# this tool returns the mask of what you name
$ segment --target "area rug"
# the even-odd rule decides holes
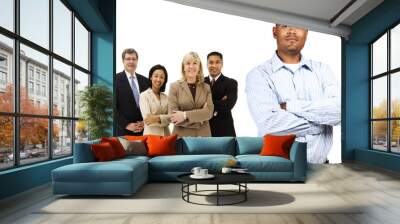
[[[249,189],[247,201],[236,205],[216,206],[198,205],[188,203],[182,200],[181,193],[181,185],[176,183],[152,183],[144,185],[135,195],[129,197],[76,197],[68,196],[56,197],[55,200],[47,204],[40,208],[34,213],[71,214],[109,214],[144,213],[360,213],[360,209],[359,205],[347,202],[335,194],[316,184],[290,184],[274,183],[270,184],[262,183],[248,184]],[[216,202],[215,195],[206,197],[200,196],[193,196],[190,199],[198,203],[204,203],[212,205]],[[228,203],[240,199],[234,196],[223,198],[222,203]],[[216,189],[214,185],[201,185],[198,190],[209,190]],[[226,191],[234,186],[230,187],[225,187]]]

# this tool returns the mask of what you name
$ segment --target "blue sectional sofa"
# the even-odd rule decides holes
[[[194,167],[199,166],[208,169],[212,172],[218,172],[231,159],[237,160],[240,167],[247,168],[249,172],[255,176],[256,181],[263,182],[283,181],[292,182],[304,182],[306,178],[306,168],[307,164],[305,143],[294,142],[290,152],[290,159],[272,156],[262,156],[258,155],[263,144],[263,139],[259,137],[184,137],[177,140],[176,149],[178,155],[150,157],[142,156],[128,156],[121,159],[105,162],[96,162],[90,147],[91,144],[99,143],[99,141],[93,141],[75,144],[74,163],[56,169],[52,171],[53,194],[84,195],[132,195],[146,182],[175,181],[178,175],[189,172]]]

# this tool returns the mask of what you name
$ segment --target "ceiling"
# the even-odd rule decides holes
[[[272,23],[278,23],[301,27],[320,32],[341,36],[347,38],[351,32],[351,26],[363,16],[380,4],[384,0],[199,0],[195,1],[191,0],[166,0],[172,2],[204,9],[255,19]]]

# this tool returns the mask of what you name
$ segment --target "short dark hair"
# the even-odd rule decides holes
[[[122,57],[123,61],[125,59],[125,55],[128,54],[135,54],[138,60],[138,54],[136,50],[132,48],[129,48],[125,49],[122,53]]]
[[[223,60],[223,56],[220,52],[214,51],[212,52],[210,52],[207,56],[207,60],[208,60],[210,56],[216,56],[220,57],[221,60]]]
[[[152,77],[154,72],[157,70],[161,70],[163,71],[165,75],[165,79],[163,84],[160,88],[160,92],[164,92],[165,90],[168,79],[168,75],[167,71],[165,67],[159,64],[155,65],[150,69],[149,74],[149,84],[150,88],[152,88],[152,84],[151,77]]]

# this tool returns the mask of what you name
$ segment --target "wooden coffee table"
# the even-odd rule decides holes
[[[211,179],[194,179],[190,177],[191,173],[186,174],[178,175],[177,180],[182,183],[182,199],[187,202],[190,203],[202,205],[217,205],[217,206],[238,204],[247,201],[247,193],[249,190],[246,184],[255,180],[255,178],[253,175],[246,173],[230,173],[226,174],[218,173],[213,174],[215,177]],[[216,204],[206,204],[194,202],[190,200],[191,196],[216,197]],[[221,202],[222,197],[231,197],[233,196],[240,196],[239,200],[229,203],[225,203]],[[196,185],[214,185],[216,186],[215,190],[198,190]],[[235,185],[238,187],[237,190],[228,190],[220,189],[220,185]],[[196,190],[192,191],[190,190],[190,186],[194,185]],[[215,192],[215,194],[207,194],[205,193]]]

